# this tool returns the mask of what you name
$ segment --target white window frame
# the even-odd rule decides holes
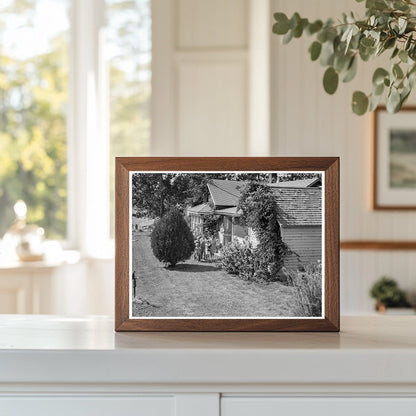
[[[104,54],[105,28],[105,0],[72,0],[71,9],[70,73],[69,110],[67,123],[68,171],[67,183],[68,193],[68,243],[69,247],[79,250],[84,257],[104,258],[113,257],[113,244],[109,235],[109,180],[108,85],[107,66]]]

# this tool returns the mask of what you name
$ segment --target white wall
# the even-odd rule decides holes
[[[248,101],[248,0],[153,0],[153,53],[152,74],[153,84],[152,151],[153,155],[210,156],[221,156],[243,155],[247,153]]]
[[[342,84],[334,96],[327,95],[323,90],[321,81],[324,70],[319,64],[310,61],[307,49],[312,41],[308,37],[293,40],[289,45],[282,45],[278,36],[272,36],[272,107],[271,146],[273,155],[286,156],[305,156],[332,155],[341,157],[341,240],[416,240],[416,212],[402,212],[372,211],[370,207],[372,158],[371,151],[371,115],[359,117],[352,114],[350,107],[352,92],[357,89],[370,92],[372,71],[378,62],[359,64],[359,76],[349,84]],[[364,251],[341,251],[341,309],[343,314],[365,313],[371,311],[373,302],[368,298],[368,290],[374,280],[385,274],[395,277],[406,290],[416,294],[415,252],[411,251],[406,252]],[[363,16],[363,6],[350,0],[272,0],[272,9],[290,14],[296,11],[310,19],[341,16],[344,11],[361,10],[359,15]]]
[[[351,93],[356,89],[369,90],[373,64],[359,64],[359,77],[350,84],[342,85],[335,96],[330,97],[323,91],[321,79],[325,69],[310,61],[307,52],[311,39],[295,39],[288,45],[282,46],[279,38],[271,34],[272,11],[298,12],[311,18],[335,17],[352,8],[361,9],[362,5],[347,0],[153,0],[153,87],[152,154],[158,155],[203,156],[231,156],[254,155],[303,156],[333,155],[341,157],[341,236],[343,240],[415,240],[416,212],[374,212],[370,210],[371,178],[371,116],[357,117],[350,110]],[[395,277],[405,289],[416,295],[416,257],[413,252],[342,251],[341,256],[341,313],[346,314],[360,314],[372,312],[372,302],[368,295],[368,290],[373,281],[385,273]],[[85,274],[82,278],[66,273],[59,283],[73,292],[74,303],[57,303],[56,310],[60,313],[83,314],[113,314],[114,262],[97,260],[84,264]]]
[[[242,155],[315,156],[341,156],[341,240],[414,240],[416,232],[416,212],[373,212],[370,207],[371,183],[371,115],[359,117],[352,114],[350,106],[352,92],[357,89],[370,91],[372,70],[377,66],[377,62],[359,64],[359,76],[349,84],[342,84],[335,96],[328,96],[323,90],[321,81],[324,70],[319,64],[311,62],[307,52],[311,38],[294,39],[289,45],[281,45],[281,39],[271,34],[272,12],[283,11],[290,14],[296,11],[312,19],[342,16],[342,12],[357,11],[362,15],[363,5],[351,0],[154,0],[155,10],[164,9],[163,27],[154,20],[154,71],[153,130],[154,154],[189,156]],[[416,296],[416,277],[413,272],[415,260],[414,252],[342,251],[341,256],[341,309],[343,314],[371,313],[373,303],[367,292],[372,283],[384,273],[396,278],[404,288]],[[164,48],[163,58],[157,55],[158,48]],[[162,36],[167,29],[171,37]]]

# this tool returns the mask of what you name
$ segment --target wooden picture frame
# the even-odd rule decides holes
[[[178,157],[120,157],[116,159],[115,208],[115,331],[339,331],[339,243],[339,157],[244,157],[240,158]],[[142,178],[143,174],[165,173],[169,172],[194,173],[247,173],[286,175],[290,173],[318,173],[322,179],[321,189],[322,223],[321,227],[322,245],[322,312],[320,316],[311,317],[267,316],[234,317],[222,316],[209,317],[143,316],[133,316],[131,310],[133,302],[137,303],[132,294],[132,277],[131,273],[132,253],[132,235],[141,231],[132,230],[132,177]],[[309,190],[293,190],[295,180],[291,185],[292,192],[314,194]],[[300,202],[300,206],[305,206],[306,202]],[[277,184],[270,187],[281,187]]]
[[[395,114],[388,113],[385,106],[380,106],[373,113],[373,175],[372,182],[373,186],[372,203],[373,210],[399,210],[403,211],[416,209],[416,170],[409,170],[414,164],[410,158],[414,156],[414,160],[416,163],[416,123],[414,122],[416,114],[416,106],[409,106],[402,108],[400,112]],[[395,143],[399,143],[401,141],[402,150],[398,149]],[[405,149],[406,145],[411,147],[412,153]]]

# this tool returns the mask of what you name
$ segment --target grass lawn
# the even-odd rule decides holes
[[[134,231],[132,240],[133,258],[133,268],[136,272],[137,279],[136,296],[133,301],[133,316],[179,317],[246,316],[265,316],[269,317],[284,316],[296,316],[296,299],[294,289],[277,282],[265,284],[244,281],[236,276],[228,274],[214,264],[206,263],[199,263],[193,260],[189,260],[171,269],[166,269],[163,264],[154,257],[150,245],[150,235]]]

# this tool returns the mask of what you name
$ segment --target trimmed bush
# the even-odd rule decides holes
[[[230,242],[223,248],[220,263],[222,268],[231,274],[237,275],[241,278],[247,280],[254,280],[256,271],[256,261],[253,248],[247,243],[234,242]]]
[[[182,214],[177,208],[166,213],[156,224],[151,236],[151,245],[153,253],[156,258],[170,266],[174,266],[179,262],[184,261],[190,258],[195,248],[194,237]]]

